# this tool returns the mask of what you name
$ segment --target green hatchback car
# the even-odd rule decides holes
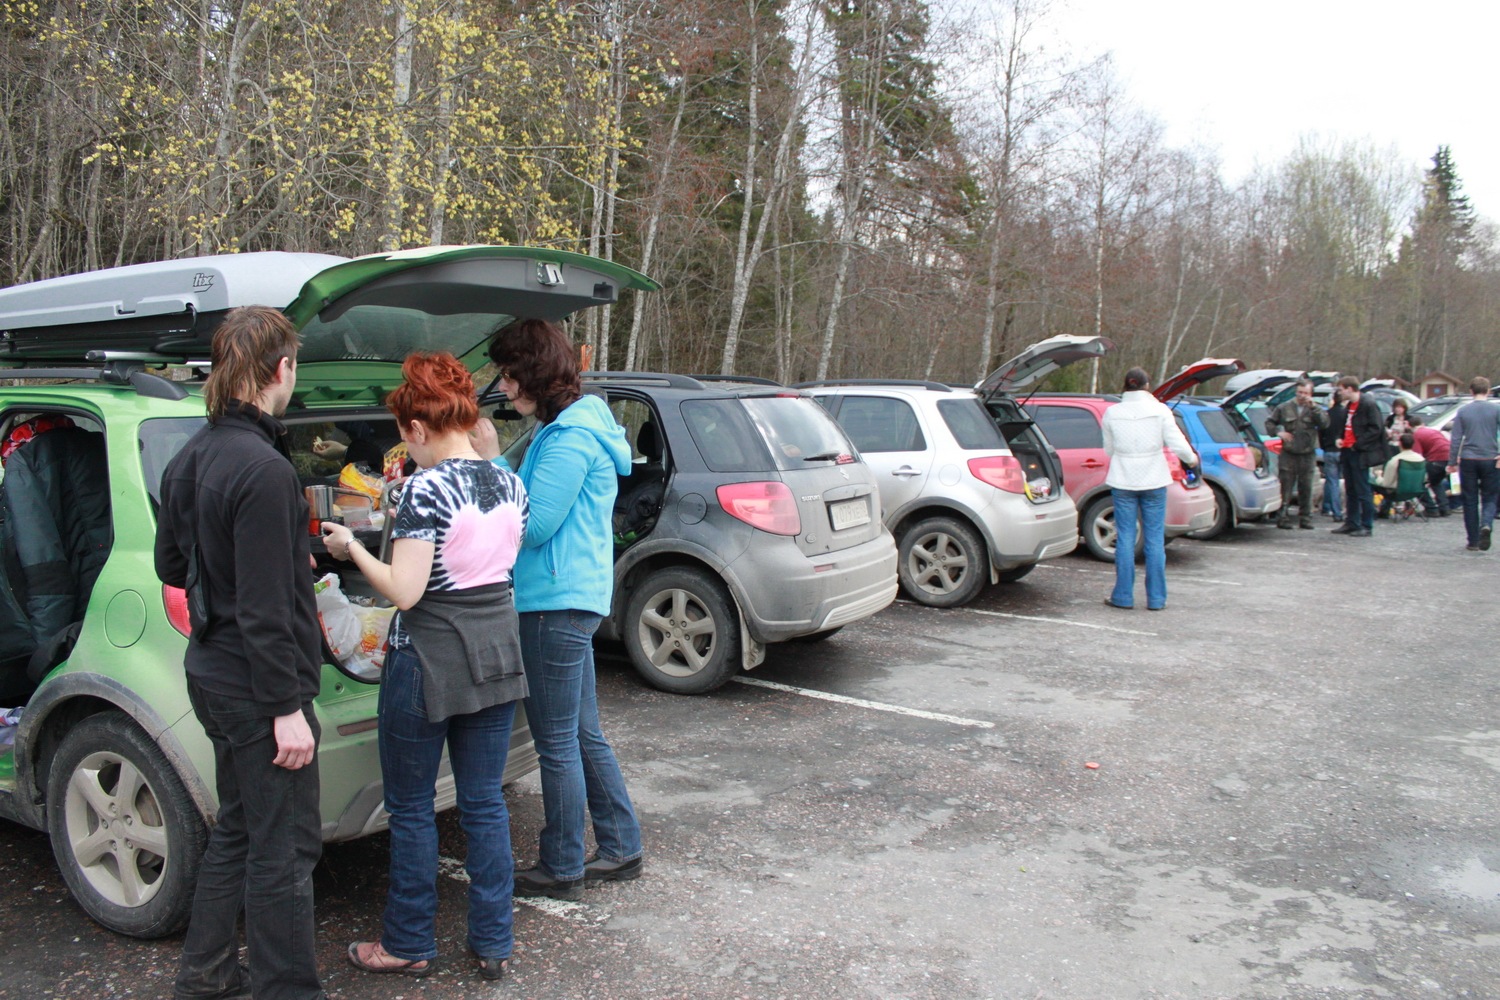
[[[0,817],[46,831],[71,892],[89,916],[115,931],[139,937],[167,936],[186,925],[197,869],[216,810],[211,747],[189,706],[182,663],[189,627],[183,594],[158,583],[152,557],[160,476],[167,463],[205,420],[201,388],[211,336],[227,309],[248,304],[280,305],[301,331],[297,393],[286,415],[291,456],[305,485],[335,485],[347,457],[380,453],[400,438],[382,400],[400,380],[400,362],[413,350],[448,350],[477,370],[493,332],[516,316],[562,317],[616,300],[622,289],[652,290],[656,283],[629,269],[574,253],[521,247],[468,246],[419,249],[352,259],[315,254],[247,253],[123,267],[0,289],[0,447],[5,465],[0,504],[0,708],[22,709],[9,746],[0,746]],[[320,749],[322,831],[326,842],[353,839],[386,827],[377,744],[378,670],[342,664],[326,650],[321,691],[315,703],[323,733]],[[313,538],[317,575],[335,573],[346,596],[376,596],[351,564],[333,561]],[[505,781],[536,769],[537,759],[523,714],[518,713]],[[439,809],[453,806],[454,787],[445,763],[438,791]]]

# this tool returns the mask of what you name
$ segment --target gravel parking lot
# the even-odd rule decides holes
[[[776,648],[764,667],[706,698],[673,697],[645,688],[619,658],[599,667],[602,708],[647,830],[647,873],[640,881],[591,889],[583,904],[518,905],[514,975],[498,987],[479,980],[463,950],[461,863],[441,883],[443,969],[426,982],[365,976],[343,963],[345,944],[378,932],[386,853],[385,837],[327,848],[317,887],[329,994],[344,998],[574,997],[819,998],[1493,997],[1500,994],[1500,686],[1493,598],[1500,555],[1464,553],[1460,519],[1378,526],[1371,540],[1250,525],[1212,544],[1181,540],[1168,547],[1170,607],[1162,614],[1104,608],[1110,568],[1078,555],[1054,562],[960,610],[942,612],[901,603],[825,642]],[[43,835],[0,822],[1,997],[168,997],[179,941],[136,942],[98,929],[69,901]],[[526,861],[540,823],[540,789],[533,777],[511,791],[516,843]],[[444,822],[444,857],[462,859],[462,839],[450,815]]]

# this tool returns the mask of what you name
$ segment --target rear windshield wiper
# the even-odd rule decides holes
[[[844,452],[834,451],[832,452],[820,453],[815,455],[803,456],[803,461],[807,462],[820,461],[835,461],[843,455],[848,453]]]

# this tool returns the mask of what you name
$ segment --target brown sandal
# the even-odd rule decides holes
[[[408,961],[401,960],[388,954],[379,942],[354,942],[349,945],[347,955],[351,964],[362,971],[379,974],[396,974],[419,978],[427,976],[433,972],[435,967],[435,960]],[[378,956],[382,956],[394,964],[374,964],[369,960]],[[361,958],[360,948],[364,945],[370,946],[369,958]]]

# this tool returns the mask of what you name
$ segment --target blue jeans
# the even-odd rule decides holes
[[[319,763],[317,759],[294,771],[273,764],[277,749],[272,716],[258,703],[209,691],[189,677],[187,693],[214,750],[219,811],[198,874],[193,907],[175,984],[175,996],[182,998],[213,996],[236,985],[239,975],[238,921],[243,911],[254,995],[272,1000],[308,1000],[324,996],[317,971],[312,874],[322,849],[319,809]],[[320,736],[320,726],[310,703],[302,708],[315,739]]]
[[[521,646],[529,693],[525,702],[528,721],[539,757],[545,824],[540,835],[540,867],[554,879],[569,881],[584,877],[586,812],[592,820],[599,857],[614,861],[630,861],[643,855],[640,828],[615,755],[601,732],[597,706],[592,639],[602,617],[579,609],[520,613]]]
[[[434,797],[443,747],[447,745],[457,793],[457,804],[467,841],[466,870],[470,879],[468,894],[468,946],[483,959],[506,959],[512,954],[512,861],[509,817],[501,787],[515,709],[514,701],[434,723],[427,719],[420,661],[410,646],[391,651],[385,662],[379,701],[379,747],[390,833],[389,883],[381,944],[391,956],[410,961],[430,960],[437,955],[435,931],[438,842]]]
[[[1345,487],[1345,525],[1352,528],[1368,530],[1373,528],[1374,512],[1373,489],[1368,468],[1364,465],[1360,453],[1354,449],[1346,449],[1341,452],[1341,471]]]
[[[1340,451],[1325,451],[1322,466],[1324,481],[1322,504],[1322,512],[1342,521],[1343,509],[1341,485]]]
[[[1110,601],[1120,607],[1134,607],[1135,551],[1137,531],[1143,532],[1148,609],[1158,609],[1166,605],[1167,597],[1164,550],[1165,538],[1166,487],[1141,491],[1112,489],[1116,530],[1115,558],[1116,578]]]
[[[1480,529],[1493,526],[1497,507],[1497,493],[1500,489],[1500,470],[1493,459],[1463,459],[1459,462],[1460,470],[1460,482],[1465,526],[1468,545],[1478,545]]]

